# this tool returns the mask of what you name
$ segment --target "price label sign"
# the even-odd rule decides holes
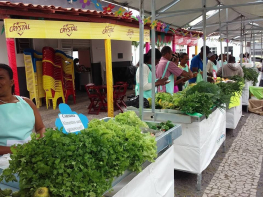
[[[78,115],[76,114],[59,114],[59,117],[61,121],[63,126],[65,129],[67,133],[72,133],[83,130],[84,128],[84,127]]]
[[[88,119],[85,115],[81,114],[77,114],[77,113],[72,111],[70,107],[66,104],[60,104],[59,106],[60,114],[58,114],[58,118],[56,120],[55,124],[58,129],[62,129],[62,132],[66,134],[73,133],[77,134],[81,131],[87,128],[88,128]]]
[[[217,80],[217,74],[215,70],[213,70],[213,79],[216,80]]]

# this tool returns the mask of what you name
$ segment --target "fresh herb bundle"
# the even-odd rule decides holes
[[[167,131],[175,126],[174,125],[169,119],[167,122],[162,122],[155,125],[153,125],[150,123],[148,123],[149,128],[155,130]]]
[[[197,91],[184,97],[179,101],[180,108],[183,112],[192,114],[195,113],[199,113],[204,115],[207,117],[212,113],[211,109],[213,106],[213,97],[214,95],[210,93],[201,93]]]
[[[230,82],[232,81],[225,83],[222,82],[217,84],[217,85],[220,89],[221,91],[224,95],[228,95],[230,97],[229,99],[237,93],[237,94],[241,95],[243,90],[244,83],[244,79],[242,77],[238,76],[234,76],[229,79],[236,81],[234,82]]]
[[[148,127],[146,124],[141,122],[134,112],[128,112],[123,114],[116,116],[116,120],[112,119],[107,122],[99,120],[92,120],[89,124],[89,128],[84,130],[79,134],[65,134],[58,130],[48,129],[44,138],[39,139],[34,133],[32,136],[32,140],[28,143],[22,145],[18,145],[16,148],[12,147],[12,154],[9,168],[3,171],[0,180],[12,181],[16,180],[14,174],[18,173],[20,180],[20,190],[21,196],[29,197],[33,196],[35,190],[40,187],[47,187],[52,197],[69,197],[73,196],[84,197],[100,197],[106,191],[111,188],[114,177],[121,176],[126,169],[134,171],[141,171],[142,164],[147,160],[152,162],[156,156],[156,139],[148,134],[142,134],[140,127],[144,126]]]
[[[248,81],[252,81],[253,82],[253,86],[255,86],[258,81],[258,75],[259,75],[257,70],[253,68],[247,68],[244,66],[242,67],[244,75],[244,79]]]
[[[243,85],[245,81],[244,78],[240,77],[242,76],[236,75],[229,78],[234,81]]]
[[[220,88],[216,85],[208,82],[201,81],[196,85],[194,86],[186,92],[186,96],[194,94],[195,92],[202,93],[208,93],[212,94],[211,99],[213,103],[213,106],[223,109],[225,109],[225,104],[229,102],[230,98],[230,96],[225,94],[221,92]]]

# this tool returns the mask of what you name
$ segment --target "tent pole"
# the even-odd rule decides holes
[[[187,53],[190,58],[190,48],[191,47],[187,46]],[[189,65],[189,59],[187,63],[187,64],[189,68],[190,63]]]
[[[261,59],[263,57],[262,44],[262,31],[261,34]],[[263,61],[261,62],[262,64],[263,62]],[[263,70],[263,69],[262,68],[262,70]]]
[[[6,42],[8,58],[9,66],[12,68],[13,72],[13,77],[15,88],[15,95],[20,95],[19,81],[18,76],[17,64],[16,57],[15,39],[13,38],[6,38]]]
[[[221,23],[221,11],[219,8],[219,22],[220,36],[220,43],[221,57],[221,66],[222,68],[224,64],[223,55],[223,51],[222,42],[222,38]],[[222,70],[222,78],[224,76],[223,69]]]
[[[206,47],[206,0],[202,0],[203,8],[203,79],[206,83],[207,81],[207,62]]]
[[[139,96],[140,94],[139,101],[139,116],[143,121],[143,109],[144,105],[143,88],[143,72],[144,54],[144,24],[139,23],[140,35],[139,55],[140,59],[139,60],[139,72],[140,70],[139,77],[139,84],[140,82],[139,89]],[[139,5],[140,11],[140,16],[143,21],[144,17],[144,0],[140,0],[140,7]]]
[[[241,28],[240,43],[240,65],[242,68],[243,60],[243,32],[242,34],[243,26],[243,16],[241,16]]]
[[[249,51],[250,57],[249,58],[249,62],[253,62],[251,61],[252,53],[253,53],[252,50],[252,44],[253,40],[252,37],[253,31],[253,27],[252,29],[253,25],[251,28],[250,44]]]
[[[243,30],[244,28],[243,32],[244,36],[245,50],[245,54],[247,51],[247,43],[246,40],[247,42],[246,37],[245,31],[246,33],[246,26],[244,22],[244,26]],[[247,58],[247,57],[246,56],[246,58]]]
[[[147,54],[150,49],[150,43],[148,42],[147,41],[145,45],[146,51]]]
[[[196,45],[195,48],[195,55],[199,54],[198,53],[198,45]]]
[[[111,40],[109,39],[105,39],[105,50],[106,68],[106,73],[107,91],[107,101],[108,113],[108,117],[114,117],[114,106],[113,93],[113,89],[112,66],[112,57]]]
[[[172,45],[172,49],[174,54],[176,51],[176,45],[175,40],[175,36],[173,36]],[[153,1],[154,0],[152,0],[152,1]]]
[[[155,113],[155,82],[156,78],[155,63],[155,43],[156,35],[155,28],[151,30],[151,44],[152,48],[151,55],[152,73],[152,112]],[[152,24],[155,20],[156,12],[156,6],[155,1],[157,0],[152,0]],[[174,38],[173,41],[174,43]],[[155,119],[155,116],[154,117]]]
[[[229,60],[229,36],[228,21],[228,7],[226,10],[226,24],[227,38],[227,63]]]
[[[253,27],[254,23],[252,23],[253,35],[253,57],[254,55],[253,62],[253,67],[255,67],[255,36],[254,32],[255,34]]]

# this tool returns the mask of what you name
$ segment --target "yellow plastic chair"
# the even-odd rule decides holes
[[[40,106],[40,104],[38,94],[37,77],[37,75],[34,71],[33,65],[32,58],[30,54],[24,54],[24,59],[26,75],[27,85],[27,90],[29,91],[30,97],[31,100],[35,99],[36,105],[38,109]]]

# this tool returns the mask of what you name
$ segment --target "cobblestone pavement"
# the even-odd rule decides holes
[[[216,173],[208,186],[205,191],[203,197],[216,196],[233,196],[256,197],[262,162],[263,152],[263,117],[257,115],[251,114],[242,128],[222,162]]]
[[[227,129],[226,144],[226,153],[223,153],[221,147],[208,167],[202,172],[202,187],[201,191],[196,191],[196,182],[197,178],[195,174],[185,173],[186,172],[175,171],[174,175],[175,179],[175,197],[198,197],[213,196],[217,197],[224,196],[230,197],[235,196],[250,196],[263,197],[263,165],[261,165],[262,161],[263,149],[262,141],[263,139],[263,117],[253,114],[243,112],[244,117],[242,117],[237,127],[234,131],[234,136],[232,136],[232,131]],[[237,190],[230,190],[233,188]]]

